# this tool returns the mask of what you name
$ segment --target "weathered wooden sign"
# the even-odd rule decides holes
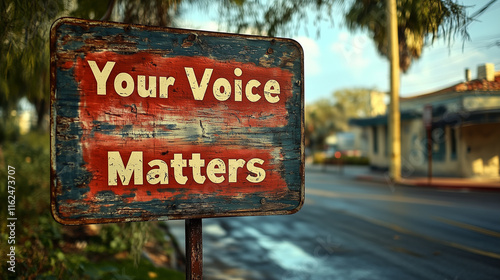
[[[54,218],[60,223],[71,224],[256,215],[289,214],[299,211],[304,199],[303,132],[303,50],[299,44],[289,39],[262,37],[132,25],[65,18],[55,22],[51,31],[51,201]]]

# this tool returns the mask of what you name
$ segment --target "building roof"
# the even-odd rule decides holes
[[[402,97],[399,99],[407,104],[421,104],[416,107],[420,107],[429,102],[433,103],[437,100],[449,99],[451,93],[465,93],[469,92],[475,94],[482,92],[486,94],[494,92],[496,94],[500,93],[500,72],[496,72],[492,81],[485,79],[478,79],[462,82],[446,88],[433,92],[411,97]],[[465,115],[463,110],[456,112],[447,112],[446,108],[441,105],[433,108],[433,125],[438,125],[455,124],[459,123],[464,124],[469,124],[485,122],[496,122],[500,121],[500,109],[496,109],[492,110],[488,109],[469,111]],[[387,115],[376,116],[378,117],[352,119],[348,122],[352,125],[363,126],[384,125],[388,124]],[[414,106],[405,109],[401,108],[401,120],[408,120],[422,117],[422,112]],[[446,118],[442,117],[446,114]]]
[[[474,92],[482,91],[486,92],[493,91],[500,91],[500,72],[496,72],[495,76],[493,81],[488,81],[485,79],[477,79],[469,81],[462,82],[446,88],[440,90],[425,94],[409,97],[400,97],[400,101],[408,101],[432,96],[441,95],[447,94],[455,92],[465,92],[469,91]]]

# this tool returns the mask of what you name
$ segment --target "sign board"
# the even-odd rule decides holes
[[[303,111],[304,107],[303,50],[297,42],[287,39],[175,29],[65,18],[54,22],[51,31],[51,202],[53,216],[60,223],[73,224],[258,215],[289,214],[299,211],[304,199]]]

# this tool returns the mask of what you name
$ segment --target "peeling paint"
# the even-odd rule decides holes
[[[295,40],[132,25],[65,18],[56,21],[51,30],[51,199],[54,218],[63,224],[75,224],[256,215],[290,214],[299,210],[304,201],[303,133],[303,51]]]

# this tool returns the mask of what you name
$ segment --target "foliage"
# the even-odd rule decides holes
[[[335,4],[341,3],[345,0],[277,0],[273,1],[259,0],[243,0],[237,1],[225,0],[221,9],[223,14],[225,14],[225,20],[228,30],[239,33],[250,29],[260,34],[269,36],[288,35],[298,31],[300,27],[304,27],[310,23],[310,19],[316,25],[323,21],[329,21],[333,23],[333,17]],[[316,15],[313,19],[308,18],[310,14]]]
[[[0,100],[2,117],[6,117],[22,97],[26,97],[36,108],[40,124],[49,107],[49,53],[48,36],[50,24],[64,7],[64,0],[28,1],[5,0],[0,2],[0,58]]]
[[[20,134],[19,123],[19,118],[16,116],[12,116],[12,110],[8,109],[7,110],[9,111],[4,114],[7,115],[0,118],[0,145],[4,142],[9,141],[13,142],[17,140],[18,139]]]
[[[367,30],[374,42],[381,55],[388,57],[388,47],[386,11],[386,0],[282,0],[272,1],[250,0],[237,1],[225,1],[228,27],[235,32],[240,32],[250,28],[257,29],[259,33],[271,36],[282,35],[287,35],[310,23],[309,15],[315,15],[313,22],[318,28],[319,35],[319,24],[324,21],[345,23],[352,30]],[[426,42],[431,43],[438,38],[445,38],[450,43],[459,33],[465,40],[469,38],[467,27],[475,18],[466,16],[467,7],[459,4],[457,0],[402,0],[397,2],[400,61],[400,68],[404,73],[408,70],[413,60],[420,57]],[[488,3],[485,7],[489,7]]]
[[[450,42],[458,32],[465,39],[469,38],[466,27],[471,20],[466,14],[466,7],[450,0],[422,0],[418,1],[412,0],[405,0],[403,1],[397,1],[398,35],[400,60],[400,68],[404,73],[408,70],[413,60],[418,59],[421,55],[426,41],[431,42],[438,38],[444,38]],[[354,1],[352,5],[347,10],[345,14],[345,20],[348,27],[352,30],[360,29],[368,31],[374,42],[380,54],[387,57],[389,56],[387,28],[386,6],[387,0],[370,0],[368,1]]]
[[[342,113],[341,118],[342,123],[343,131],[347,131],[349,120],[353,118],[368,117],[371,111],[371,93],[375,91],[373,89],[357,88],[347,88],[335,91],[332,95],[336,105],[340,108]]]
[[[9,165],[14,167],[16,209],[15,207],[16,227],[15,245],[16,259],[16,279],[147,279],[151,276],[163,277],[167,279],[183,279],[182,274],[163,268],[155,268],[145,260],[139,257],[146,242],[153,242],[159,250],[166,253],[171,250],[170,245],[164,238],[164,233],[156,222],[101,225],[99,230],[90,231],[89,227],[62,226],[53,220],[50,211],[50,186],[49,169],[50,155],[48,134],[31,133],[23,136],[9,134],[7,137],[16,141],[5,141],[0,144],[0,178],[7,178]],[[7,226],[7,198],[8,194],[7,180],[0,180],[0,218],[0,250],[2,254],[10,249],[11,244],[7,244],[9,234]],[[7,270],[8,264],[4,260],[0,265],[0,279],[9,279],[13,274]]]
[[[342,113],[337,106],[327,99],[322,99],[311,105],[307,105],[305,109],[305,131],[306,145],[314,149],[312,150],[321,149],[323,148],[325,138],[335,131],[342,131],[342,124],[338,121],[341,117]]]
[[[88,19],[93,19],[110,20],[130,23],[170,27],[175,26],[175,20],[178,16],[180,11],[179,7],[183,0],[150,0],[146,1],[134,0],[111,0],[107,2],[100,0],[79,0],[75,10],[71,12],[70,16]]]
[[[115,5],[116,1],[91,0],[80,1],[81,0],[76,2],[76,6],[72,9],[68,7],[69,12],[69,16],[74,17],[93,20],[98,20],[105,17],[108,8],[110,3]]]
[[[355,88],[351,89],[344,89],[336,91],[332,94],[333,99],[323,99],[305,107],[305,130],[306,146],[313,148],[313,150],[319,150],[323,149],[325,139],[330,135],[337,132],[346,132],[349,128],[349,121],[351,118],[364,117],[368,116],[370,112],[370,93],[374,90],[370,89]]]

